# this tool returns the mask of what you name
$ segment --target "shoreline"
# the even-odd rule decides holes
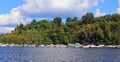
[[[40,44],[42,45],[30,44],[25,44],[21,45],[17,44],[2,44],[1,42],[0,47],[34,47],[47,48],[120,48],[120,45],[96,45],[98,46],[94,45],[81,45],[78,43],[74,44],[62,45],[64,44],[59,44],[53,45],[55,44],[46,45]]]

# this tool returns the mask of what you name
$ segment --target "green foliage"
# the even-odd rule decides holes
[[[90,23],[92,20],[93,22],[94,16],[93,14],[88,12],[88,13],[85,14],[87,15],[82,16],[82,19],[83,23]]]
[[[0,42],[4,43],[8,43],[23,44],[63,44],[74,43],[89,44],[120,44],[120,15],[118,14],[107,15],[99,17],[93,17],[95,16],[91,13],[87,13],[86,15],[82,16],[81,22],[77,17],[72,18],[70,17],[66,18],[66,24],[62,23],[62,19],[61,17],[57,17],[53,19],[54,20],[50,22],[47,20],[42,20],[38,21],[34,20],[29,24],[26,25],[22,24],[18,25],[15,29],[15,30],[10,33],[5,34],[1,34],[0,37]]]
[[[68,17],[66,19],[66,23],[73,21],[72,20],[72,18]]]
[[[57,18],[54,18],[53,22],[57,24],[58,25],[60,25],[62,21],[63,20],[59,17],[55,17]]]
[[[113,22],[114,20],[116,22],[120,20],[120,14],[113,14],[111,17]]]

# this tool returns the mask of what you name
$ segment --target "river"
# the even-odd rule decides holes
[[[110,48],[91,48],[87,49],[79,48],[42,48],[38,47],[34,48],[26,47],[0,47],[0,62],[120,62],[120,49]]]

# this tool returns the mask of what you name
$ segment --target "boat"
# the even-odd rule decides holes
[[[97,46],[95,45],[89,45],[90,48],[95,48]]]
[[[112,45],[108,45],[104,47],[111,48],[116,48],[116,46]]]
[[[74,47],[74,44],[68,44],[68,47]]]
[[[116,45],[116,48],[120,48],[120,45]]]
[[[90,48],[90,46],[88,45],[86,45],[81,47],[85,48]]]
[[[83,46],[78,43],[75,43],[75,48],[79,48]]]
[[[40,47],[44,47],[45,46],[41,44]]]
[[[106,45],[98,45],[97,48],[102,48]]]
[[[68,46],[61,44],[60,47],[62,48],[66,48]]]
[[[54,44],[50,44],[50,47],[53,48],[56,46]]]

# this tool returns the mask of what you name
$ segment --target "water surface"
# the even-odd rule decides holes
[[[98,48],[100,49],[94,48],[87,49],[79,48],[44,48],[36,47],[38,48],[22,47],[1,47],[0,50],[0,62],[120,62],[120,49],[104,48]]]

